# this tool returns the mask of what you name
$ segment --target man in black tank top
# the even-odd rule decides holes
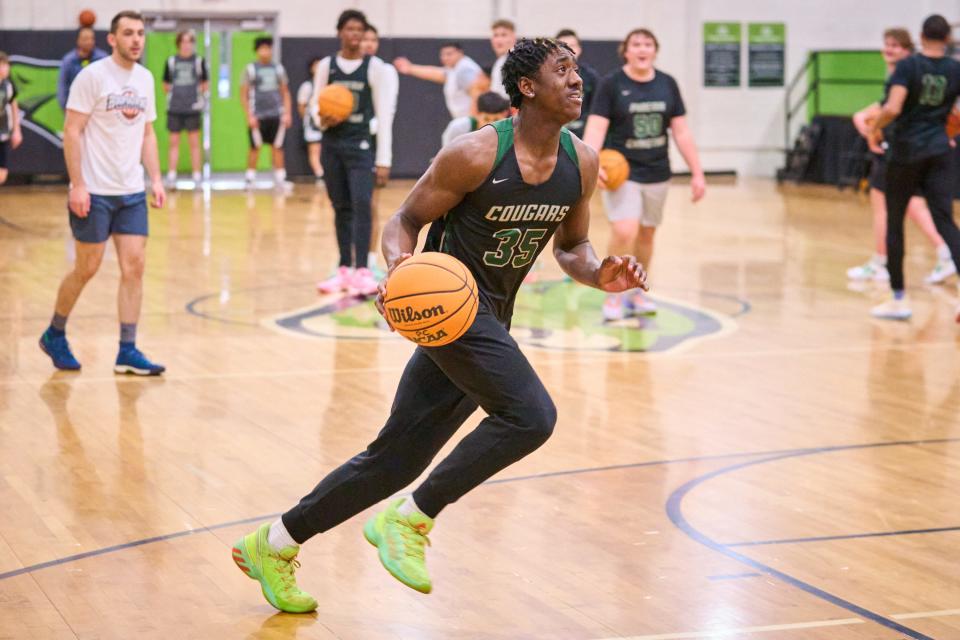
[[[885,133],[888,142],[886,184],[888,269],[893,297],[870,311],[873,316],[882,319],[907,320],[913,313],[906,298],[903,270],[904,247],[903,224],[908,202],[919,191],[926,199],[938,232],[949,247],[956,268],[960,272],[960,231],[953,219],[952,201],[954,190],[953,152],[945,128],[948,117],[960,93],[960,62],[944,55],[952,28],[943,16],[933,14],[924,21],[921,39],[922,51],[900,61],[889,79],[889,94],[872,128],[871,138],[890,124]],[[955,311],[955,319],[960,323],[960,306]]]
[[[589,204],[598,176],[598,155],[562,127],[579,115],[583,88],[572,51],[552,39],[521,40],[509,53],[503,69],[504,84],[519,115],[460,137],[442,151],[383,230],[382,251],[392,271],[414,252],[419,232],[425,225],[445,220],[440,249],[464,261],[477,280],[481,303],[474,323],[460,339],[443,347],[417,348],[402,376],[388,421],[375,440],[365,450],[328,475],[316,488],[274,523],[266,523],[234,545],[234,558],[247,574],[260,580],[271,603],[285,611],[307,611],[317,603],[297,588],[293,574],[298,545],[398,491],[419,476],[442,447],[479,406],[488,416],[445,458],[409,498],[396,500],[364,526],[365,538],[378,547],[381,564],[402,583],[427,594],[433,588],[423,560],[427,536],[439,511],[496,473],[540,447],[552,433],[557,413],[549,394],[507,330],[518,285],[552,236],[554,255],[565,272],[579,282],[611,292],[645,286],[645,272],[631,255],[598,259],[588,239]],[[383,284],[377,306],[382,311]]]
[[[393,68],[377,56],[364,55],[361,46],[367,23],[364,13],[350,9],[341,13],[337,26],[341,47],[337,54],[321,59],[314,80],[314,94],[310,103],[310,113],[317,113],[317,95],[328,84],[340,84],[353,92],[354,109],[343,121],[321,116],[320,123],[324,132],[321,160],[326,188],[335,212],[335,226],[340,257],[337,272],[317,285],[320,294],[345,292],[364,296],[377,294],[377,281],[368,265],[372,228],[371,202],[375,182],[382,187],[387,183],[392,159],[392,129],[398,84]],[[371,132],[371,122],[375,117],[378,125],[378,145],[374,148]]]

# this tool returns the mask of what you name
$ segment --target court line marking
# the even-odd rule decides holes
[[[688,481],[672,492],[666,503],[667,516],[675,526],[693,540],[710,549],[778,579],[813,596],[916,640],[935,640],[929,636],[900,624],[893,619],[865,608],[736,551],[725,545],[714,540],[691,525],[682,512],[682,500],[696,487],[717,477],[749,467],[790,458],[842,451],[893,446],[936,444],[955,441],[954,438],[942,439],[907,441],[816,448],[802,452],[791,452],[739,463],[718,469]]]
[[[728,547],[739,547],[772,545],[801,543],[864,538],[923,534],[960,531],[960,526],[902,530],[897,531],[865,533],[795,538],[739,542],[723,544]]]
[[[542,359],[539,355],[533,363],[535,369],[553,365],[595,361],[606,362],[627,361],[638,356],[645,358],[656,357],[658,362],[666,362],[693,359],[715,359],[749,357],[770,357],[818,355],[836,353],[878,352],[949,348],[956,350],[956,341],[937,342],[916,343],[906,346],[893,344],[880,347],[872,345],[802,349],[779,349],[755,351],[723,351],[712,353],[675,353],[591,352],[571,353],[569,357]],[[303,369],[272,371],[267,370],[176,375],[166,374],[162,378],[170,382],[225,378],[285,377],[292,376],[361,373],[383,373],[403,370],[405,365],[390,367],[361,367],[338,369]],[[135,381],[139,378],[119,377],[115,375],[91,377],[78,373],[62,374],[61,380],[86,383],[97,382],[114,382],[118,380]],[[52,375],[42,379],[26,378],[0,380],[0,386],[41,385],[49,381]],[[547,351],[537,351],[543,356],[548,355]],[[391,341],[380,344],[395,344]]]
[[[580,468],[490,480],[480,486],[493,485],[562,476],[630,469],[681,463],[700,462],[736,458],[760,457],[760,461],[752,461],[753,464],[794,456],[821,453],[825,451],[923,444],[939,444],[960,442],[960,437],[929,440],[899,441],[845,445],[825,448],[821,447],[739,453],[716,454],[593,467]],[[280,513],[272,513],[131,541],[55,559],[0,573],[0,581],[28,573],[92,557],[103,555],[162,541],[204,533],[239,525],[265,521],[279,517]],[[733,468],[725,467],[720,470]]]
[[[596,639],[600,640],[676,640],[706,638],[717,638],[728,637],[733,634],[754,633],[762,633],[776,631],[803,629],[860,624],[865,624],[864,620],[857,618],[844,618],[842,619],[758,626],[731,628],[723,628],[710,630],[631,636],[619,636]]]
[[[762,633],[775,631],[864,624],[865,620],[858,618],[839,619],[815,621],[800,623],[731,628],[722,628],[706,630],[647,635],[629,636],[618,636],[607,638],[601,638],[595,640],[678,640],[702,638],[722,638],[733,634],[754,633]],[[952,609],[898,614],[889,614],[890,618],[899,620],[912,619],[925,619],[960,615],[960,609]]]

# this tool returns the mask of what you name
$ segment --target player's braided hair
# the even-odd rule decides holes
[[[522,77],[531,78],[535,77],[544,61],[553,53],[562,50],[573,56],[573,52],[567,45],[552,38],[538,38],[531,39],[524,38],[519,40],[509,52],[502,69],[502,76],[504,87],[511,101],[511,106],[519,108],[521,104],[523,97],[518,84]]]

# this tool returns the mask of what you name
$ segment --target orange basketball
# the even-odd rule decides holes
[[[606,173],[606,189],[611,190],[616,190],[626,181],[629,176],[630,167],[628,161],[619,151],[612,149],[602,149],[599,154],[599,162],[600,166]]]
[[[331,117],[341,121],[346,119],[352,112],[354,108],[354,95],[349,89],[340,84],[331,84],[324,87],[320,92],[318,96],[318,111],[321,117]]]
[[[78,22],[81,27],[92,27],[95,23],[96,19],[96,15],[93,10],[89,9],[84,9],[79,13],[78,18]]]
[[[388,278],[384,300],[384,307],[387,320],[400,335],[420,345],[427,347],[443,346],[456,340],[467,331],[475,319],[479,302],[474,278],[468,269],[456,258],[439,252],[424,252],[403,261]]]
[[[952,139],[959,135],[960,135],[960,113],[955,109],[950,112],[946,126],[946,130],[948,137]]]

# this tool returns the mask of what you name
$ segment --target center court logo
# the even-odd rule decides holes
[[[702,340],[727,335],[738,326],[731,316],[706,309],[691,303],[654,296],[659,306],[658,315],[626,319],[612,324],[603,322],[600,315],[606,293],[563,280],[522,286],[516,301],[511,333],[518,342],[524,345],[553,350],[664,353],[690,347]],[[403,340],[396,334],[390,332],[386,322],[376,310],[371,300],[326,296],[317,304],[263,319],[260,324],[276,331],[304,338],[326,339]],[[718,296],[735,316],[749,308],[746,303]]]

